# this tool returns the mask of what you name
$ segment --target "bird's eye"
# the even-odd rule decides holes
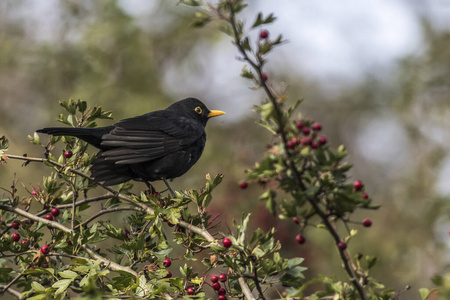
[[[202,113],[202,109],[200,107],[196,107],[195,109],[195,113],[196,111],[199,115],[200,114]]]

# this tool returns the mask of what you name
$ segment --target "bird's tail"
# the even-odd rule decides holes
[[[113,126],[107,126],[109,127],[89,128],[82,128],[60,127],[53,127],[43,128],[36,131],[36,132],[41,133],[57,136],[71,136],[79,138],[98,148],[100,148],[101,143],[103,135],[107,133],[113,129]]]

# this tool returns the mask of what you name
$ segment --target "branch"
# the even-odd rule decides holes
[[[1,285],[0,283],[1,293],[4,294],[2,293],[7,292],[16,297],[19,299],[22,299],[23,297],[21,293],[15,290],[10,288],[5,285]]]
[[[241,276],[238,280],[239,283],[241,287],[243,293],[247,299],[251,300],[255,300],[255,299],[251,291],[246,283],[244,278],[242,277]]]
[[[92,216],[90,218],[79,224],[73,229],[75,229],[79,228],[81,226],[85,226],[90,222],[102,215],[105,214],[113,212],[123,211],[130,210],[140,211],[142,210],[133,206],[131,207],[119,207],[108,209],[104,209],[99,211],[99,212]]]
[[[11,207],[6,205],[0,205],[0,210],[4,210],[12,212],[21,215],[37,222],[40,222],[50,227],[58,229],[66,233],[71,234],[74,232],[72,230],[57,222],[50,221],[36,216],[21,209],[15,207]],[[81,243],[81,246],[91,257],[95,259],[103,262],[107,268],[113,271],[123,271],[138,277],[138,273],[130,268],[122,266],[119,264],[115,263],[108,259],[103,257],[98,254],[87,245]]]
[[[278,133],[280,136],[284,145],[286,145],[288,139],[284,130],[283,115],[276,97],[268,85],[262,74],[262,65],[254,62],[248,55],[246,50],[242,45],[238,32],[235,16],[232,5],[232,3],[229,3],[229,8],[230,14],[228,20],[224,16],[220,16],[224,19],[229,22],[233,30],[235,43],[238,49],[243,56],[245,61],[249,63],[258,74],[259,81],[273,106],[275,114],[275,121],[279,128]],[[346,271],[350,278],[350,280],[358,292],[362,300],[367,299],[364,289],[357,277],[346,255],[344,250],[338,249]],[[308,197],[308,201],[319,216],[326,227],[333,237],[337,245],[342,240],[338,233],[332,225],[327,215],[323,212],[315,201],[315,199]],[[288,150],[286,151],[287,159],[283,157],[283,162],[286,167],[291,170],[294,175],[295,179],[302,190],[306,190],[298,170],[291,160],[292,154]]]

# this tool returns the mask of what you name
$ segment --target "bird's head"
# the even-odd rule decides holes
[[[195,98],[187,98],[174,103],[167,108],[173,110],[185,113],[194,119],[205,125],[209,119],[209,118],[219,116],[225,114],[225,112],[217,110],[209,110],[204,103],[199,100]]]

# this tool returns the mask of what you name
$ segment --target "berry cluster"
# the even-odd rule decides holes
[[[210,279],[212,283],[212,287],[218,294],[218,299],[221,300],[225,300],[228,298],[224,295],[226,295],[226,289],[220,285],[222,284],[219,283],[220,280],[224,285],[228,278],[226,274],[223,273],[218,276],[216,275],[212,275],[210,278]]]
[[[327,140],[325,136],[318,136],[318,132],[322,130],[321,124],[317,122],[313,123],[309,121],[299,121],[294,124],[296,128],[300,134],[300,136],[295,136],[286,142],[286,148],[290,149],[294,149],[301,145],[304,147],[308,146],[312,148],[312,149],[316,149],[323,145],[327,144]]]

